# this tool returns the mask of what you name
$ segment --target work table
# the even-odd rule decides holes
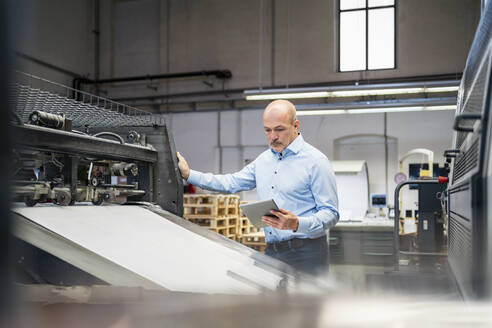
[[[330,262],[340,264],[353,264],[379,266],[390,266],[394,264],[394,234],[393,236],[394,222],[392,219],[378,217],[376,218],[365,218],[361,221],[344,221],[338,222],[336,226],[330,229],[329,235],[330,249]]]

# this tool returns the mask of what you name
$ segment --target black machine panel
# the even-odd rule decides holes
[[[24,201],[27,206],[34,206],[39,203],[52,202],[62,206],[68,206],[78,202],[91,202],[97,206],[105,202],[120,204],[136,202],[148,202],[160,205],[164,209],[179,216],[183,214],[182,197],[183,188],[181,177],[177,168],[177,161],[173,138],[163,118],[131,107],[73,89],[25,73],[17,72],[11,85],[9,99],[11,128],[16,137],[12,151],[13,165],[13,192],[17,201]]]
[[[466,298],[488,298],[492,295],[491,291],[490,252],[490,233],[488,233],[488,201],[489,197],[486,193],[487,187],[492,181],[487,181],[486,166],[490,151],[490,91],[492,44],[491,40],[492,26],[492,8],[489,4],[482,14],[482,18],[478,27],[467,61],[458,95],[458,107],[454,124],[454,149],[447,157],[453,160],[451,182],[448,192],[448,203],[449,233],[448,244],[450,265],[461,291]]]
[[[126,135],[128,140],[128,131],[130,130],[135,133],[141,138],[145,138],[146,142],[152,145],[158,155],[156,161],[152,175],[153,179],[150,190],[153,196],[144,200],[159,204],[162,208],[182,217],[183,205],[183,189],[182,180],[178,168],[176,155],[176,151],[172,134],[167,125],[156,126],[144,127],[139,126],[130,128],[126,127],[115,127],[103,129],[122,136]],[[100,128],[96,128],[93,132],[99,133],[104,130]]]
[[[418,218],[418,239],[419,251],[424,252],[440,252],[441,245],[444,243],[443,236],[444,223],[442,219],[442,211],[441,201],[438,195],[440,195],[443,190],[443,186],[440,184],[431,184],[418,187],[418,201],[419,205]]]

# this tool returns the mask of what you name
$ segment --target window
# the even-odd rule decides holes
[[[388,69],[395,68],[395,0],[339,0],[339,68],[340,72],[363,70]]]

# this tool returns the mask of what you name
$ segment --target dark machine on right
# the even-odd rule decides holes
[[[452,148],[445,151],[446,163],[444,169],[446,177],[429,177],[425,179],[414,178],[400,183],[395,190],[395,215],[400,221],[399,192],[404,185],[409,185],[410,189],[418,189],[418,216],[417,252],[400,250],[399,222],[395,221],[396,268],[400,265],[399,255],[419,255],[421,264],[430,263],[436,259],[447,257],[452,276],[463,298],[470,300],[492,300],[492,205],[492,165],[492,113],[491,109],[492,49],[492,7],[491,2],[484,10],[468,56],[458,92],[456,113],[454,119]],[[447,254],[445,248],[447,231]]]
[[[492,42],[492,7],[490,3],[483,12],[466,64],[458,94],[456,114],[453,129],[453,148],[445,152],[446,159],[451,169],[450,179],[447,192],[448,238],[448,260],[453,274],[463,296],[468,299],[490,299],[492,294],[492,208],[488,205],[492,203],[492,160],[491,143],[492,139],[491,114]]]

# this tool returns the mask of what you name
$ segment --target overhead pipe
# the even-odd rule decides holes
[[[356,85],[361,86],[365,85],[391,83],[401,83],[402,86],[406,83],[418,82],[423,83],[434,81],[453,80],[458,80],[462,78],[462,73],[453,73],[451,74],[432,75],[422,76],[417,76],[401,78],[387,78],[381,79],[359,80],[334,81],[328,82],[321,82],[291,85],[291,88],[325,87],[355,86]],[[157,99],[184,98],[196,96],[205,96],[238,93],[243,94],[245,90],[253,89],[255,87],[250,87],[248,88],[213,90],[188,92],[171,94],[164,94],[149,96],[142,96],[122,97],[113,99],[114,101],[123,102],[131,101],[148,100],[152,101]],[[267,87],[263,88],[269,88],[273,86]]]
[[[207,70],[205,71],[199,71],[176,73],[161,74],[124,77],[94,80],[82,77],[78,77],[73,79],[73,88],[79,91],[83,84],[96,84],[96,85],[108,83],[117,83],[122,82],[141,81],[154,80],[165,79],[180,78],[195,77],[214,76],[219,79],[229,79],[233,76],[230,70]]]
[[[32,62],[39,65],[47,68],[60,73],[76,78],[81,76],[80,74],[60,67],[41,60],[25,54],[14,50],[14,54],[19,57]]]

